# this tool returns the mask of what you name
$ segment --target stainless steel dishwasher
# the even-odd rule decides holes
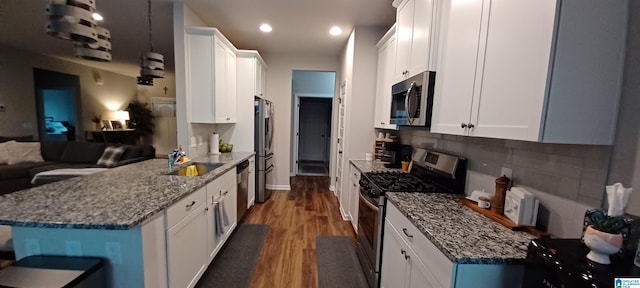
[[[247,210],[248,204],[248,171],[249,161],[245,160],[238,165],[236,170],[237,174],[237,191],[238,195],[237,200],[237,221],[239,222]]]

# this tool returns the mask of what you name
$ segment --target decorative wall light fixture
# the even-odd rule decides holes
[[[140,76],[136,78],[139,85],[153,85],[153,78],[164,78],[164,56],[161,54],[153,52],[152,29],[152,23],[151,2],[152,1],[148,0],[148,12],[149,34],[149,38],[150,52],[142,53],[141,57]]]
[[[111,51],[110,34],[109,30],[99,26],[96,24],[97,16],[96,9],[94,0],[49,0],[46,10],[49,20],[46,27],[47,34],[74,42],[74,56],[85,59],[97,61],[111,61]]]

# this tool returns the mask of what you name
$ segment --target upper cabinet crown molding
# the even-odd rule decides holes
[[[439,64],[431,132],[440,133],[554,143],[612,145],[614,136],[621,86],[625,52],[627,16],[627,1],[571,0],[531,0],[515,1],[493,0],[445,0],[442,7],[442,39],[439,51]]]

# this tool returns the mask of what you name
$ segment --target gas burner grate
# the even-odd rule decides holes
[[[410,174],[398,172],[367,172],[365,176],[384,192],[418,192],[425,193],[438,192],[439,190],[437,186],[420,179]]]

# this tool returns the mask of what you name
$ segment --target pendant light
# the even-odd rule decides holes
[[[153,78],[164,78],[164,56],[161,54],[153,52],[152,29],[152,25],[151,2],[152,1],[148,0],[148,12],[149,34],[149,39],[150,51],[142,54],[140,58],[140,75],[137,79],[137,83],[140,85],[153,85]]]
[[[50,0],[46,8],[46,12],[49,17],[49,20],[46,26],[46,31],[49,35],[60,38],[77,42],[94,44],[98,42],[98,34],[96,30],[96,23],[92,16],[95,11],[95,2],[92,0]]]
[[[101,61],[111,61],[111,53],[110,32],[108,29],[98,26],[94,17],[96,10],[95,0],[49,0],[46,10],[49,20],[46,27],[47,34],[56,37],[74,42],[74,56],[88,60]]]
[[[111,55],[110,30],[99,26],[96,26],[98,37],[98,41],[92,44],[77,42],[74,43],[74,56],[88,60],[108,62],[112,60]]]

